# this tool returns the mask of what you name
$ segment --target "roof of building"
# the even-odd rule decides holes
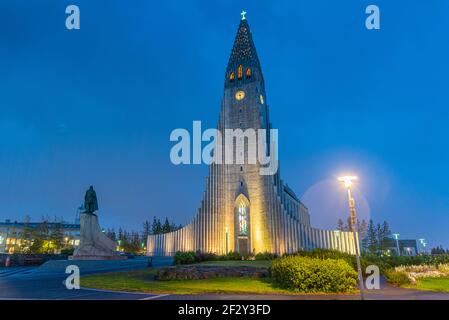
[[[31,228],[35,228],[39,226],[43,222],[27,222],[29,223],[21,222],[16,222],[18,221],[11,222],[7,220],[8,221],[0,222],[0,227],[19,228],[23,228],[27,226]],[[63,222],[47,222],[48,227],[53,228],[51,227],[59,226],[63,228],[64,229],[71,229],[76,230],[80,229],[80,224],[75,223]]]

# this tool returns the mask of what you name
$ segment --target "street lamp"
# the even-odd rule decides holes
[[[399,244],[399,238],[400,234],[396,233],[394,234],[393,235],[393,236],[396,242],[396,246],[398,254],[398,256],[402,256],[401,255]]]
[[[344,176],[338,178],[338,181],[343,183],[347,191],[349,205],[351,222],[351,226],[353,233],[356,257],[357,267],[358,271],[359,285],[361,295],[361,299],[364,300],[364,290],[363,277],[360,260],[360,250],[358,238],[356,228],[357,223],[357,219],[355,205],[355,201],[351,194],[351,189],[353,182],[358,179],[356,176]]]

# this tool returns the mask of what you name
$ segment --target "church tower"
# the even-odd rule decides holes
[[[241,141],[228,141],[224,137],[224,144],[235,145],[232,151],[227,148],[225,152],[232,152],[236,157],[243,152],[244,162],[239,164],[235,158],[235,164],[225,164],[226,170],[223,180],[226,187],[226,217],[232,249],[243,254],[254,252],[271,251],[268,237],[267,212],[263,200],[268,196],[265,184],[266,177],[260,174],[260,164],[250,164],[248,157],[248,150],[257,150],[257,137],[251,141],[244,134],[235,138]],[[242,18],[239,25],[227,67],[225,77],[224,93],[221,120],[222,126],[221,133],[228,129],[246,131],[251,128],[256,132],[260,129],[269,129],[268,116],[263,75],[249,25],[246,18]],[[237,150],[238,142],[244,147]]]
[[[222,148],[216,147],[216,157],[221,160],[210,165],[206,188],[200,208],[190,224],[175,232],[159,235],[149,235],[147,245],[147,254],[152,255],[172,255],[178,251],[197,251],[224,254],[235,251],[245,255],[263,252],[282,254],[317,248],[331,248],[350,253],[354,253],[354,244],[351,233],[316,229],[311,227],[308,209],[297,197],[293,191],[281,180],[279,170],[270,175],[261,174],[261,164],[257,161],[249,161],[250,150],[258,150],[260,135],[256,134],[256,139],[250,139],[251,131],[265,130],[265,140],[270,151],[270,130],[272,126],[269,119],[269,112],[262,69],[248,22],[243,12],[225,73],[224,91],[218,124],[218,129],[223,138]],[[230,154],[234,158],[230,164],[226,158]],[[234,131],[232,137],[225,134],[227,130]]]

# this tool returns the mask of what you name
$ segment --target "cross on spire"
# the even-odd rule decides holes
[[[247,13],[244,9],[241,13],[242,19],[240,20],[246,20],[246,15]]]

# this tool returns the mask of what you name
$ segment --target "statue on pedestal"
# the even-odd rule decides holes
[[[97,214],[94,213],[98,211],[98,202],[96,193],[92,185],[85,193],[84,211],[80,216],[80,244],[75,250],[73,255],[69,259],[76,260],[106,260],[127,259],[117,254],[116,250],[116,246],[115,242],[106,236],[102,231],[100,227]]]

